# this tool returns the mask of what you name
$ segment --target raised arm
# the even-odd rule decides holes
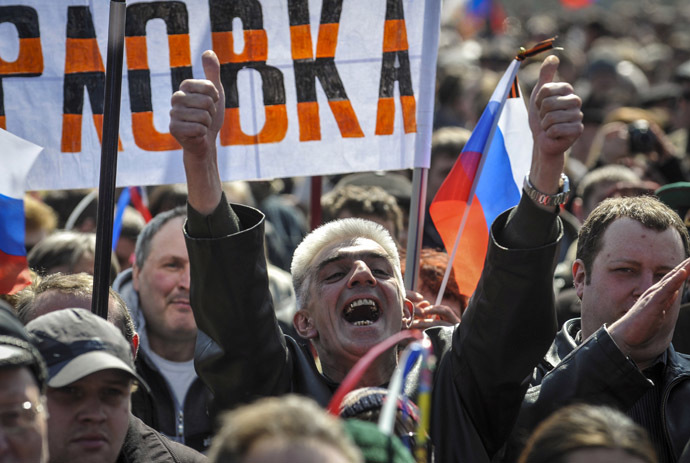
[[[182,82],[178,91],[173,94],[171,101],[172,107],[171,112],[170,132],[183,147],[183,158],[188,188],[188,199],[190,206],[203,215],[208,215],[216,209],[220,201],[222,191],[217,162],[216,138],[223,124],[225,101],[223,86],[220,80],[220,65],[217,57],[213,51],[207,51],[201,56],[206,80],[189,79]]]

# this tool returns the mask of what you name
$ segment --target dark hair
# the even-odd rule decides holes
[[[397,202],[396,198],[381,187],[373,186],[343,185],[324,195],[322,201],[325,222],[337,219],[342,212],[347,211],[356,217],[367,215],[380,217],[393,223],[395,239],[398,239],[403,226],[403,213]]]
[[[38,275],[43,276],[60,271],[72,274],[82,258],[89,256],[95,257],[96,251],[96,234],[89,232],[67,231],[58,231],[38,242],[27,255],[28,264]],[[110,285],[120,270],[115,253],[110,252]]]
[[[578,450],[598,448],[609,449],[619,449],[648,463],[657,463],[657,458],[646,431],[621,412],[609,407],[578,404],[562,408],[541,423],[530,437],[517,463],[563,463],[569,454]]]
[[[638,222],[650,230],[663,231],[671,227],[677,230],[682,240],[686,258],[690,255],[690,239],[687,228],[676,212],[657,199],[651,196],[637,196],[633,197],[610,198],[604,201],[592,211],[579,230],[576,258],[582,260],[586,273],[586,284],[590,283],[592,264],[602,247],[604,233],[610,224],[621,218],[629,218]]]
[[[135,260],[137,267],[142,268],[150,252],[152,240],[155,236],[166,223],[178,217],[186,217],[186,207],[180,206],[175,208],[161,213],[155,216],[144,228],[139,235],[135,247]]]
[[[42,294],[48,291],[56,291],[62,294],[67,294],[91,300],[93,295],[93,277],[85,273],[71,274],[56,273],[46,276],[36,283],[20,291],[16,307],[17,315],[20,321],[25,324],[36,318],[36,299]],[[108,320],[120,330],[130,344],[136,332],[134,324],[126,304],[119,294],[113,289],[109,287],[109,299],[115,303],[114,310],[108,310]]]

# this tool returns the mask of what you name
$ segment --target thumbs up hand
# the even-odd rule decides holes
[[[189,204],[201,214],[210,214],[220,202],[221,194],[221,184],[217,164],[216,138],[223,124],[225,105],[224,91],[220,78],[220,65],[216,54],[210,50],[201,55],[206,80],[190,79],[183,81],[178,91],[174,93],[171,99],[170,124],[170,131],[183,148],[183,156],[187,180]]]
[[[529,122],[534,142],[534,148],[530,176],[530,180],[536,189],[545,194],[556,194],[559,190],[560,174],[563,170],[565,159],[564,154],[566,150],[570,148],[583,131],[581,107],[581,99],[575,95],[571,84],[560,82],[553,82],[559,63],[557,56],[549,56],[543,62],[540,71],[538,82],[531,95],[529,107]]]

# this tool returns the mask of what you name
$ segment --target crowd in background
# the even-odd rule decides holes
[[[574,289],[571,271],[579,228],[591,211],[605,198],[655,194],[690,225],[690,3],[663,4],[621,1],[604,8],[596,5],[576,10],[561,9],[512,12],[497,24],[482,20],[470,21],[461,7],[444,9],[438,57],[436,99],[422,252],[416,306],[422,314],[413,326],[420,329],[460,323],[471,295],[460,293],[452,275],[440,309],[431,308],[448,263],[448,256],[428,214],[428,205],[455,162],[503,72],[521,47],[555,36],[559,63],[557,80],[569,82],[582,101],[584,131],[567,155],[565,168],[573,193],[560,212],[564,234],[553,284],[559,325],[579,315],[579,299]],[[169,321],[156,314],[156,301],[177,298],[189,306],[189,261],[180,228],[186,217],[187,189],[185,185],[145,186],[145,201],[154,219],[149,224],[133,206],[124,212],[120,234],[111,258],[112,310],[108,317],[123,333],[137,358],[129,372],[149,385],[132,393],[132,412],[148,426],[177,441],[222,462],[225,454],[239,455],[264,436],[294,444],[289,457],[278,447],[266,450],[287,458],[304,458],[300,452],[315,446],[319,461],[362,461],[359,454],[371,429],[347,429],[361,449],[341,441],[344,431],[321,416],[319,409],[292,396],[282,404],[261,403],[243,414],[242,410],[223,418],[224,430],[211,450],[217,416],[209,412],[213,399],[193,370],[193,356],[198,334],[192,318],[188,323],[186,344],[170,341],[165,330]],[[61,308],[90,308],[90,280],[81,273],[93,274],[96,244],[96,197],[88,190],[29,192],[25,198],[26,245],[34,282],[19,294],[2,297],[25,324],[40,316],[46,294],[62,294]],[[257,208],[266,215],[265,242],[270,290],[280,328],[304,345],[292,324],[298,305],[290,274],[291,256],[309,230],[309,180],[304,178],[225,183],[222,190],[229,201]],[[403,270],[412,191],[411,171],[342,174],[325,177],[321,203],[323,222],[355,216],[383,224],[400,247]],[[544,423],[530,440],[520,462],[555,461],[548,443],[570,436],[573,448],[587,447],[585,435],[596,426],[612,434],[594,447],[621,447],[639,461],[656,461],[645,433],[616,411],[604,408],[572,408]],[[690,291],[684,295],[673,342],[677,351],[690,353]],[[518,76],[525,96],[537,85],[542,56],[525,61]],[[381,391],[369,392],[347,404],[353,416],[381,406]],[[180,250],[174,262],[155,263],[158,251],[165,248]],[[35,366],[35,360],[22,360],[15,365]],[[35,373],[39,386],[45,387],[46,378]],[[275,418],[280,425],[273,429],[264,425]],[[409,461],[403,450],[394,461]],[[368,454],[365,461],[387,461]],[[54,274],[79,275],[61,280]],[[0,429],[8,426],[1,411]],[[177,232],[166,230],[174,222]]]

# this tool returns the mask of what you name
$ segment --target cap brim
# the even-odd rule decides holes
[[[6,345],[2,344],[0,347],[0,367],[7,366],[23,365],[25,364],[32,363],[33,358],[26,350],[16,346]]]
[[[55,374],[47,380],[47,385],[54,388],[64,387],[89,375],[97,372],[109,369],[115,369],[123,371],[129,374],[145,387],[148,388],[146,384],[132,368],[120,359],[110,353],[103,351],[91,351],[78,356],[69,362]]]

